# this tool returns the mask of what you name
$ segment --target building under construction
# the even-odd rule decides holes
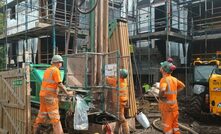
[[[196,57],[208,56],[213,57],[215,53],[220,50],[217,47],[219,39],[219,10],[220,2],[216,0],[147,0],[135,1],[125,0],[109,1],[109,20],[122,18],[128,20],[131,47],[133,45],[134,61],[139,71],[134,70],[134,74],[140,74],[141,80],[147,76],[149,77],[148,82],[156,81],[159,77],[153,77],[158,71],[158,63],[167,57],[173,57],[176,61],[179,67],[189,66],[193,59],[192,55]],[[1,22],[4,26],[3,33],[1,36],[1,44],[7,46],[6,53],[8,55],[6,59],[8,66],[17,66],[26,61],[34,63],[48,63],[53,53],[65,54],[66,53],[72,53],[78,51],[91,51],[89,38],[90,34],[90,26],[93,23],[90,19],[90,15],[78,13],[76,9],[72,7],[72,1],[68,0],[64,1],[31,0],[29,1],[21,0],[10,0],[6,1],[2,1],[3,6],[0,11],[5,14]],[[82,10],[91,3],[81,4]]]
[[[219,44],[221,40],[221,0],[103,0],[11,0],[2,0],[0,3],[0,13],[2,18],[0,21],[0,52],[6,56],[0,59],[6,62],[0,66],[2,70],[9,70],[23,67],[24,63],[39,64],[50,64],[52,56],[56,54],[64,55],[88,52],[95,53],[105,53],[109,50],[115,50],[114,43],[110,38],[113,34],[113,30],[116,22],[122,22],[127,23],[130,51],[131,68],[133,77],[134,91],[136,96],[140,96],[143,92],[142,86],[146,83],[151,85],[160,80],[161,76],[159,71],[160,63],[169,57],[172,57],[177,68],[173,74],[186,83],[186,87],[191,87],[192,76],[191,65],[196,58],[207,60],[218,58],[221,51]],[[99,83],[102,78],[101,76],[95,83]],[[189,90],[186,90],[186,95],[191,94]],[[104,10],[98,7],[104,7]],[[104,46],[108,44],[109,48]]]

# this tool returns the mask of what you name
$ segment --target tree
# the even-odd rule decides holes
[[[0,59],[0,70],[1,70],[5,69],[6,61],[5,50],[6,50],[4,46],[4,43],[0,43],[0,56],[1,54]],[[0,13],[0,35],[3,34],[4,26],[4,20],[3,15],[4,14]],[[0,7],[3,6],[3,2],[1,0],[0,3]]]
[[[6,61],[5,50],[6,50],[3,44],[2,46],[1,44],[0,49],[0,55],[3,55],[1,56],[0,57],[0,70],[4,70],[6,65]]]
[[[4,33],[3,32],[3,28],[4,24],[3,14],[1,13],[0,13],[0,34]],[[0,1],[0,7],[4,6],[3,5],[3,3],[4,2]]]

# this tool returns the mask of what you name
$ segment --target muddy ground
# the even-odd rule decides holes
[[[221,119],[216,119],[212,118],[202,122],[201,120],[201,122],[189,115],[189,107],[190,101],[189,97],[185,97],[181,95],[182,96],[178,96],[179,108],[179,114],[180,112],[179,119],[179,123],[181,123],[186,126],[189,127],[200,134],[221,134]],[[158,104],[154,97],[148,96],[150,95],[144,95],[146,96],[142,98],[144,99],[137,100],[137,102],[138,110],[143,112],[148,118],[151,125],[148,129],[143,129],[143,128],[137,121],[136,124],[136,129],[131,131],[132,134],[164,134],[158,130],[152,125],[153,121],[160,117],[160,113],[158,109]],[[181,134],[191,134],[190,132],[186,131],[185,131],[181,129]],[[160,122],[157,122],[158,126],[159,128],[160,126]],[[34,112],[32,113],[37,113],[38,109]],[[36,114],[35,116],[33,115],[32,117],[36,117]]]
[[[192,129],[198,133],[201,134],[221,134],[221,119],[216,117],[217,118],[212,117],[204,121],[200,121],[196,119],[189,114],[189,103],[190,105],[189,99],[191,97],[178,96],[179,108],[179,114],[180,112],[179,119],[179,123],[181,123],[186,126]],[[149,97],[149,95],[144,96],[144,100],[139,100],[139,102],[138,106],[141,111],[146,114],[151,124],[152,124],[154,120],[158,118],[159,114],[157,102],[154,98]],[[138,124],[140,123],[136,123],[136,131],[132,132],[135,134],[161,134],[163,133],[159,131],[152,126],[154,125],[151,125],[148,129],[144,130],[141,125]],[[190,132],[186,131],[185,131],[181,129],[181,134],[191,134]],[[160,127],[160,122],[158,122],[158,127]]]

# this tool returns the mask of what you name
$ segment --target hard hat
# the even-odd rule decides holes
[[[163,70],[167,73],[171,74],[176,68],[175,64],[174,66],[173,63],[166,61],[160,63]]]
[[[198,61],[202,60],[198,57],[198,58],[195,59]]]
[[[173,59],[169,57],[167,60],[168,62],[172,63],[173,61]]]
[[[123,78],[127,78],[128,74],[128,71],[125,69],[120,69],[120,77]]]
[[[54,55],[52,58],[51,63],[52,65],[52,63],[63,62],[63,58],[59,55]]]

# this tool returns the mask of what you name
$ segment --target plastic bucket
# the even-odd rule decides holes
[[[136,118],[139,123],[145,128],[151,127],[150,126],[150,124],[148,119],[147,119],[146,115],[141,112],[140,113],[136,115]]]

